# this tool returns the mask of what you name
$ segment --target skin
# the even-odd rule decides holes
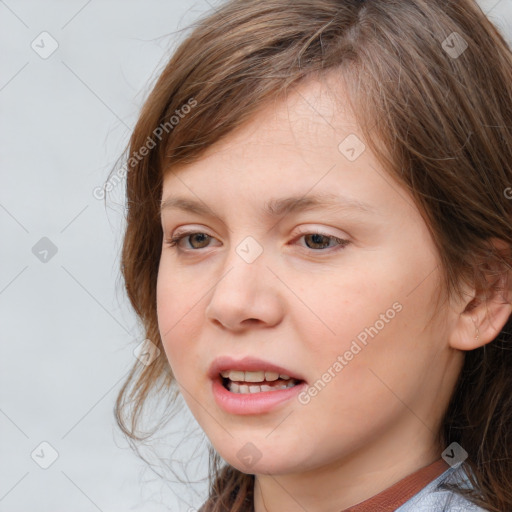
[[[199,161],[166,171],[162,199],[177,195],[200,201],[213,209],[220,219],[172,209],[162,211],[163,240],[157,287],[158,321],[166,355],[190,410],[220,455],[238,470],[255,475],[255,512],[302,511],[337,512],[371,497],[406,476],[440,458],[445,447],[437,444],[436,435],[463,362],[463,351],[491,341],[510,313],[510,307],[495,305],[492,329],[483,319],[480,308],[464,313],[475,291],[468,287],[464,299],[454,299],[435,315],[435,300],[440,278],[439,258],[426,225],[408,192],[388,176],[368,147],[355,161],[349,161],[337,148],[347,135],[360,133],[339,82],[307,80],[285,100],[262,109],[251,121],[208,149]],[[260,357],[302,374],[309,384],[316,382],[349,349],[353,340],[397,302],[403,307],[307,405],[292,400],[263,415],[229,415],[215,404],[207,372],[212,361],[219,355]],[[293,213],[278,219],[267,218],[260,212],[265,200],[297,194],[302,196],[326,192],[367,202],[376,212],[371,214],[327,208]],[[253,263],[246,263],[235,250],[248,235],[258,241],[264,251]],[[262,455],[250,469],[236,455],[250,441]],[[174,248],[164,243],[179,227],[214,238],[187,237]],[[351,242],[342,248],[335,240],[302,236],[319,232]],[[480,341],[474,341],[475,327],[480,326]]]

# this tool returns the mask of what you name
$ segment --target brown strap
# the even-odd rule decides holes
[[[450,467],[441,457],[440,459],[404,478],[395,484],[376,495],[362,502],[342,511],[343,512],[393,512],[424,488],[428,484],[444,472]]]

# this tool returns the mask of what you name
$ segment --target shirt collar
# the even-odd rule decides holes
[[[342,512],[374,512],[377,510],[380,512],[393,512],[420,491],[428,484],[444,472],[451,467],[441,458],[429,465],[420,469],[404,478],[376,495],[358,504],[343,510]]]

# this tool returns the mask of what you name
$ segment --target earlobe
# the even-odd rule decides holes
[[[512,305],[510,300],[512,296],[510,272],[503,272],[499,278],[490,289],[492,296],[486,300],[479,300],[476,296],[468,303],[464,311],[460,313],[455,326],[450,336],[449,343],[452,348],[467,351],[481,347],[493,341],[499,334],[509,319],[512,313]]]

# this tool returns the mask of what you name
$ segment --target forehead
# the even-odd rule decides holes
[[[370,205],[377,212],[385,194],[400,194],[405,198],[404,192],[399,192],[400,185],[387,176],[383,182],[384,172],[376,157],[365,144],[339,76],[334,74],[320,79],[315,78],[304,82],[290,92],[284,100],[270,102],[248,121],[205,150],[199,159],[190,164],[169,167],[165,175],[162,199],[165,205],[171,205],[170,196],[184,195],[199,202],[213,193],[220,202],[229,198],[243,206],[245,196],[261,203],[265,200],[264,211],[269,212],[279,206],[271,201],[275,199],[317,195],[326,196],[330,194],[333,203],[337,196],[344,196],[347,202]],[[349,146],[354,146],[357,158],[348,158],[343,152]]]
[[[247,121],[233,130],[201,153],[200,157],[191,164],[180,164],[169,167],[175,173],[207,167],[221,161],[226,165],[229,161],[247,157],[252,159],[257,155],[258,161],[273,160],[275,165],[282,155],[288,162],[292,157],[307,158],[307,155],[321,148],[337,150],[337,146],[344,134],[358,132],[358,125],[347,103],[344,90],[340,81],[336,84],[332,77],[325,76],[321,78],[311,77],[288,91],[284,99],[272,99]],[[265,148],[264,152],[259,152],[260,148]],[[246,159],[246,164],[252,163]],[[164,169],[165,176],[168,170]]]
[[[284,99],[275,99],[267,104],[247,122],[223,139],[206,150],[203,156],[206,157],[226,151],[241,151],[251,145],[266,146],[278,145],[300,153],[317,148],[337,146],[344,134],[359,132],[358,124],[343,84],[337,73],[319,77],[311,77],[288,91]]]

